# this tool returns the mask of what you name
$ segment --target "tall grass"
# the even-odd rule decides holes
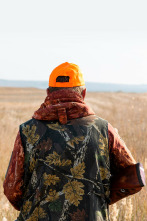
[[[109,121],[113,126],[117,128],[119,133],[132,153],[137,162],[142,162],[147,172],[147,126],[146,128],[147,120],[147,94],[107,93],[87,93],[86,101],[93,109],[97,115]],[[16,218],[18,213],[8,202],[3,193],[3,189],[2,185],[9,161],[16,135],[20,124],[29,119],[30,119],[33,113],[40,105],[44,100],[46,94],[45,90],[33,89],[4,88],[0,88],[0,163],[0,212],[0,220],[7,221],[14,221]],[[122,220],[147,221],[147,199],[146,186],[138,193],[121,201],[110,207],[111,220],[124,221]]]

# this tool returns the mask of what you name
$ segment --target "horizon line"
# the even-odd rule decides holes
[[[123,83],[109,82],[99,82],[89,81],[85,81],[85,83],[101,84],[107,84],[122,85],[134,85],[139,86],[140,85],[147,86],[147,83]],[[16,80],[12,79],[1,79],[0,77],[0,81],[14,81],[21,82],[19,81],[24,82],[48,82],[48,80],[33,80],[19,79]]]

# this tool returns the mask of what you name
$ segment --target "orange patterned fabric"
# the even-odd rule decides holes
[[[37,111],[34,112],[33,118],[40,120],[46,120],[50,121],[57,120],[62,124],[66,124],[68,119],[69,120],[84,117],[88,116],[89,115],[93,115],[94,113],[91,108],[87,106],[83,99],[81,95],[73,90],[67,90],[63,89],[59,91],[55,91],[51,93],[49,93],[44,102]]]
[[[3,186],[4,186],[4,193],[7,197],[12,205],[13,205],[15,209],[19,210],[21,202],[22,192],[23,192],[22,188],[23,186],[24,168],[24,153],[20,135],[19,131],[18,133],[15,142],[13,151],[9,166],[5,179]]]
[[[108,128],[109,146],[110,163],[111,169],[111,174],[115,174],[117,172],[121,169],[131,165],[136,164],[136,162],[133,157],[131,153],[127,147],[124,142],[120,137],[118,133],[116,131],[112,126],[111,124],[108,124]]]

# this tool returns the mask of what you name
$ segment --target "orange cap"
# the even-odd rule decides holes
[[[55,68],[52,72],[49,78],[49,86],[52,87],[69,87],[84,86],[85,84],[84,80],[83,75],[78,65],[71,63],[65,62]],[[57,82],[56,79],[60,76],[68,76],[69,78],[69,82]]]

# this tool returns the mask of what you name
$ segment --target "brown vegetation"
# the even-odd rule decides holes
[[[93,109],[97,115],[103,118],[108,120],[113,126],[117,128],[119,133],[126,143],[128,147],[131,151],[133,155],[137,162],[142,162],[147,172],[147,125],[146,127],[147,119],[147,94],[123,93],[87,93],[86,101]],[[12,206],[7,203],[7,199],[4,197],[2,185],[13,147],[14,141],[20,124],[29,119],[30,119],[33,113],[40,105],[44,100],[46,94],[45,90],[34,89],[10,88],[0,88],[0,163],[1,161],[0,168],[0,220],[7,220],[11,221],[16,219],[17,215],[17,211],[12,208]],[[147,199],[146,186],[142,191],[135,195],[131,197],[127,198],[127,201],[125,205],[120,201],[115,207],[119,208],[119,212],[117,209],[118,218],[113,220],[126,220],[126,215],[125,211],[132,209],[132,213],[131,220],[136,221],[143,221],[147,220]],[[132,203],[132,207],[126,205],[130,205],[130,201]],[[115,211],[111,211],[113,215]]]

